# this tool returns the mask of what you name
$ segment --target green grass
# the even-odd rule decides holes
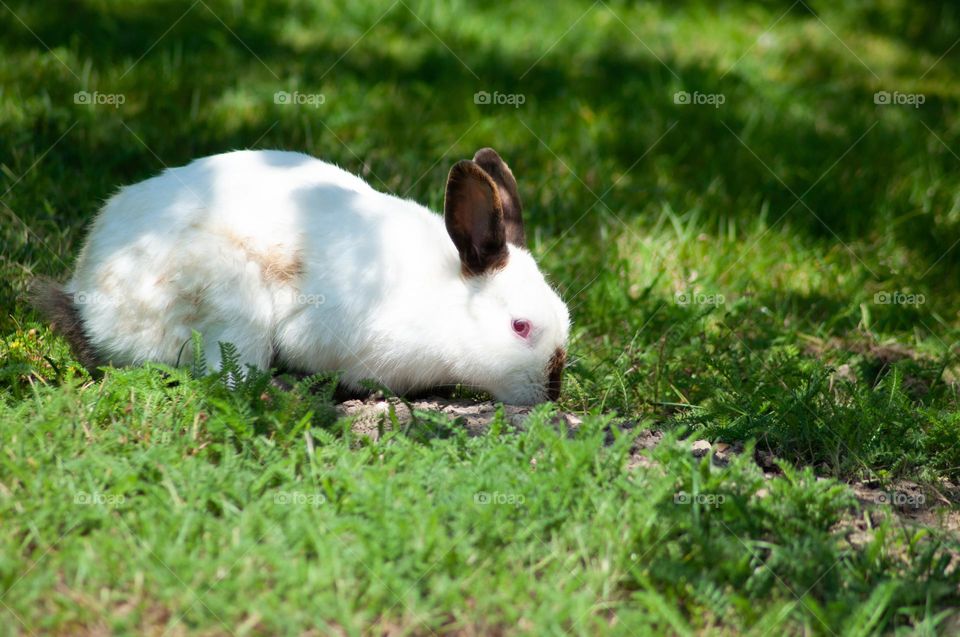
[[[532,3],[249,1],[86,1],[0,4],[0,521],[0,629],[7,634],[329,634],[778,634],[946,634],[957,627],[960,539],[948,524],[918,524],[884,506],[863,508],[846,484],[867,481],[891,490],[903,479],[924,483],[951,504],[960,475],[960,245],[960,45],[960,11],[947,4],[899,1],[833,3],[569,2],[545,9]],[[156,368],[111,371],[94,383],[23,301],[31,275],[66,276],[94,211],[115,188],[202,155],[243,147],[302,149],[365,176],[376,187],[439,208],[448,166],[487,144],[498,148],[519,178],[534,252],[573,310],[572,367],[558,408],[581,414],[585,425],[571,437],[551,423],[551,406],[541,407],[522,432],[498,421],[489,434],[469,439],[458,424],[429,412],[377,441],[356,438],[333,411],[328,382],[280,393],[258,376],[232,391],[217,376]],[[690,437],[746,444],[747,452],[723,469],[689,454]],[[634,466],[633,436],[648,426],[667,432],[651,463]],[[754,448],[782,458],[779,476],[767,480],[752,459]],[[319,106],[275,104],[276,91],[324,94]],[[124,96],[121,106],[75,104],[78,90]],[[875,104],[877,91],[924,96],[920,107]],[[475,104],[477,91],[524,96],[520,106]],[[724,96],[720,107],[675,103],[677,92]]]

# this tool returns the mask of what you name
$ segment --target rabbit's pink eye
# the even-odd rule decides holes
[[[512,327],[516,334],[523,338],[528,338],[531,330],[531,324],[529,321],[521,319],[517,319],[512,321]]]

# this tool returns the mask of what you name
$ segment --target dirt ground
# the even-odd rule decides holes
[[[882,486],[879,482],[857,481],[849,484],[861,505],[859,514],[851,516],[846,528],[850,542],[864,541],[880,516],[892,514],[905,524],[936,528],[960,536],[960,487],[949,483],[931,485],[898,480]],[[407,401],[374,397],[363,400],[347,400],[338,406],[339,414],[353,418],[352,428],[355,435],[376,440],[381,430],[388,431],[393,420],[390,415],[391,406],[400,427],[412,421],[412,410],[444,413],[462,422],[469,435],[481,435],[487,430],[498,408],[495,403],[435,398]],[[715,466],[724,467],[733,455],[743,453],[743,445],[703,440],[687,440],[692,454],[698,457],[710,455]],[[645,451],[659,445],[663,437],[662,431],[646,430],[637,434],[627,466],[628,470],[652,464]],[[754,458],[768,479],[780,474],[773,454],[757,449]],[[504,405],[506,419],[515,427],[522,427],[534,408]],[[574,433],[583,421],[574,414],[561,412],[555,416],[555,423]],[[636,424],[628,421],[610,425],[622,431],[634,428]],[[608,442],[612,444],[614,437],[612,429],[608,433]]]

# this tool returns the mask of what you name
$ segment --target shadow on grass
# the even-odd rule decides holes
[[[884,111],[872,103],[877,84],[867,71],[837,78],[836,69],[857,64],[841,49],[814,48],[792,39],[779,83],[762,80],[737,67],[728,73],[710,60],[686,61],[667,55],[661,63],[631,37],[609,37],[588,52],[560,49],[542,58],[540,48],[521,53],[498,46],[495,28],[470,36],[441,30],[435,39],[405,6],[382,15],[374,35],[344,56],[343,38],[327,24],[324,36],[294,46],[284,35],[286,14],[253,2],[239,15],[226,3],[147,3],[104,6],[90,2],[59,2],[40,10],[22,3],[13,7],[46,45],[92,65],[94,78],[133,95],[129,109],[75,109],[70,101],[76,86],[49,87],[51,68],[40,73],[32,89],[51,92],[52,108],[0,126],[0,131],[31,146],[34,152],[15,153],[8,163],[24,171],[76,121],[81,123],[40,170],[48,175],[18,186],[12,205],[40,236],[52,236],[53,251],[74,252],[81,225],[117,185],[134,181],[197,156],[255,144],[313,152],[363,174],[378,188],[392,188],[438,207],[445,170],[469,145],[496,145],[513,164],[536,224],[550,236],[559,236],[602,198],[592,217],[607,217],[604,207],[623,219],[650,214],[651,206],[666,201],[676,210],[700,209],[708,224],[722,225],[729,218],[748,219],[767,205],[771,220],[826,243],[864,241],[882,235],[918,256],[913,266],[941,282],[960,280],[960,250],[951,250],[960,224],[951,213],[956,195],[943,181],[958,168],[956,159],[933,138],[950,106],[933,94],[922,112]],[[293,84],[332,91],[329,107],[313,111],[285,109],[269,102],[273,92]],[[44,50],[19,22],[6,20],[0,28],[6,54],[25,57]],[[910,39],[937,32],[948,10],[924,2],[914,9],[900,8],[915,23]],[[524,108],[485,108],[473,102],[477,90],[524,94]],[[11,256],[43,272],[62,273],[64,266],[19,242]],[[726,96],[722,108],[677,105],[673,94],[681,90]],[[234,121],[215,106],[237,91],[252,94],[255,104]],[[892,39],[892,17],[865,9],[865,30],[879,38]],[[817,19],[799,8],[784,17],[785,25]],[[572,234],[573,242],[591,233],[590,218]],[[921,191],[920,176],[935,184]],[[771,10],[782,3],[758,3]]]

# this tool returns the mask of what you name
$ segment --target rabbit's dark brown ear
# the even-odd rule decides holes
[[[509,167],[493,148],[483,148],[475,154],[474,161],[489,174],[497,186],[498,193],[502,204],[504,223],[507,242],[516,246],[526,248],[525,235],[522,216],[522,206],[517,187],[517,183]]]
[[[444,215],[447,230],[459,253],[463,272],[468,275],[478,275],[502,267],[508,259],[502,206],[497,186],[489,174],[476,163],[469,160],[462,160],[453,166],[449,174],[446,188]]]

